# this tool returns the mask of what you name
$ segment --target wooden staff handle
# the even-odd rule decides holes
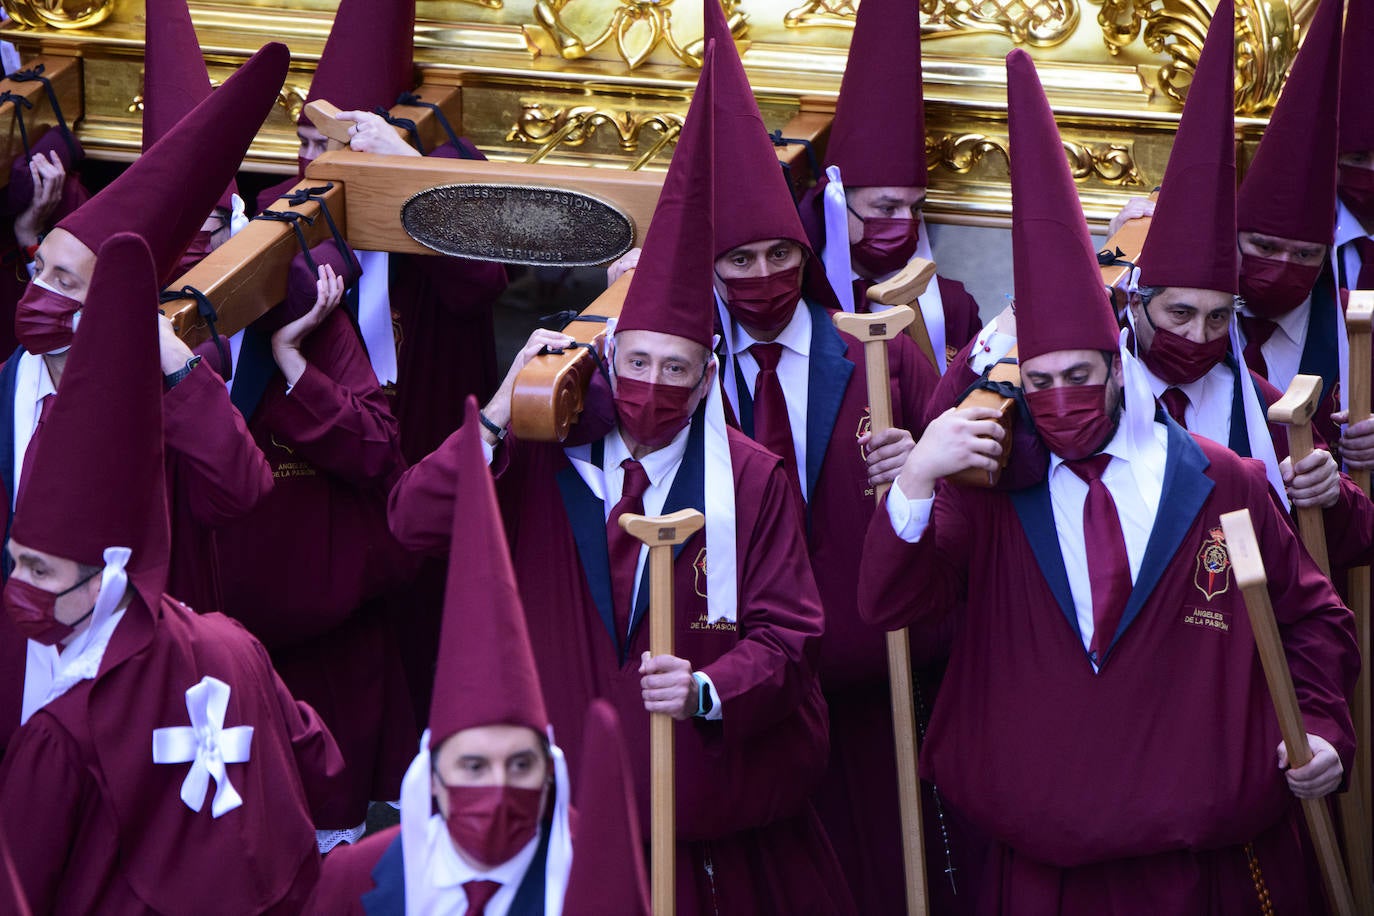
[[[907,265],[890,278],[869,288],[865,296],[872,302],[887,307],[901,305],[911,307],[914,313],[908,332],[926,357],[938,371],[939,366],[924,318],[916,303],[936,277],[936,265],[932,261],[914,257]]]
[[[1361,566],[1348,571],[1347,593],[1349,605],[1356,618],[1357,640],[1361,658],[1366,661],[1361,667],[1352,709],[1357,738],[1355,767],[1363,797],[1363,814],[1359,822],[1367,827],[1374,823],[1374,812],[1370,809],[1371,793],[1370,777],[1371,701],[1369,684],[1371,583],[1369,566]],[[1349,384],[1349,422],[1355,423],[1371,417],[1371,329],[1374,324],[1374,291],[1352,290],[1345,317],[1349,338],[1348,380]],[[1350,477],[1367,496],[1370,492],[1370,471],[1363,469],[1350,469]],[[1374,848],[1374,839],[1365,833],[1366,849]]]
[[[651,818],[652,912],[657,916],[672,916],[675,909],[675,806],[674,721],[668,714],[652,714],[651,719]],[[619,525],[629,534],[649,546],[650,602],[650,652],[654,655],[673,655],[673,590],[672,547],[684,542],[704,525],[704,517],[700,511],[685,509],[669,515],[652,517],[629,514],[620,516]]]
[[[906,628],[886,634],[905,870],[907,913],[911,916],[925,916],[929,911],[922,826],[920,787],[917,770],[916,719],[914,705],[914,689],[908,634]],[[892,426],[887,343],[918,318],[916,310],[907,305],[898,305],[881,312],[865,314],[839,312],[832,317],[837,329],[864,342],[871,433],[875,435]],[[889,486],[885,484],[875,487],[875,498],[880,503]]]
[[[1268,408],[1268,421],[1287,425],[1290,460],[1294,466],[1313,451],[1311,421],[1320,401],[1323,383],[1320,377],[1308,375],[1296,375],[1284,395]],[[1302,542],[1325,575],[1331,577],[1322,512],[1317,506],[1296,509]]]
[[[1262,556],[1257,543],[1249,510],[1244,509],[1223,514],[1220,519],[1230,559],[1237,583],[1241,587],[1257,648],[1291,767],[1302,767],[1312,758],[1300,709],[1270,600]],[[1337,916],[1353,916],[1358,912],[1343,862],[1325,798],[1302,799],[1302,806],[1321,869],[1329,903]]]

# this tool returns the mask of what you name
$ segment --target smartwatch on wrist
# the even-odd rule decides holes
[[[183,367],[169,374],[164,374],[164,384],[166,389],[170,390],[190,375],[197,365],[201,362],[203,357],[196,355],[188,359]]]

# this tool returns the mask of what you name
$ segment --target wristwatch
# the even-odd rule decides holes
[[[203,357],[196,355],[188,359],[183,367],[169,374],[164,374],[164,384],[166,389],[170,390],[190,375],[197,365],[201,362]]]

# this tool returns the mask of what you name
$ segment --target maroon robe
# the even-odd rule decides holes
[[[807,799],[823,772],[827,751],[825,709],[814,667],[823,620],[789,486],[777,458],[732,430],[730,440],[737,504],[739,619],[735,625],[706,623],[704,534],[699,531],[676,552],[675,569],[675,654],[713,678],[724,720],[693,719],[676,724],[679,913],[843,913],[853,911],[841,872]],[[582,730],[586,706],[597,696],[612,702],[622,720],[646,836],[649,822],[648,716],[640,692],[639,657],[648,649],[647,588],[642,589],[624,662],[611,633],[603,503],[590,493],[559,446],[508,441],[497,458],[498,488],[545,698],[558,743],[573,760],[583,759]],[[395,534],[407,547],[434,552],[447,549],[458,464],[457,436],[405,474],[392,494],[390,517]],[[692,482],[701,487],[701,418],[697,419],[663,511],[697,504]],[[589,577],[584,561],[600,572]]]
[[[224,572],[226,609],[267,645],[282,676],[295,695],[314,704],[337,738],[347,764],[347,785],[335,794],[320,828],[354,827],[364,820],[368,801],[398,798],[400,780],[414,752],[417,735],[395,640],[378,596],[401,574],[402,558],[385,525],[386,490],[402,468],[394,421],[348,316],[337,311],[305,339],[302,353],[309,366],[288,395],[284,377],[275,368],[248,427],[273,470],[274,490],[250,515],[218,532],[219,557]]]
[[[335,789],[343,763],[331,736],[310,707],[294,700],[274,673],[262,646],[234,622],[219,615],[198,615],[166,596],[154,612],[136,596],[111,638],[96,679],[82,681],[41,709],[19,730],[0,770],[0,822],[34,912],[126,914],[151,912],[297,913],[320,873],[310,816]],[[153,764],[151,750],[153,729],[190,725],[184,692],[207,676],[218,678],[231,688],[224,727],[250,725],[253,729],[248,763],[227,764],[227,776],[244,803],[216,819],[210,815],[214,784],[196,813],[178,797],[191,764]]]
[[[1310,912],[1321,891],[1311,886],[1290,820],[1298,806],[1275,762],[1279,733],[1241,594],[1226,558],[1218,516],[1235,508],[1249,507],[1267,567],[1271,595],[1308,732],[1330,740],[1347,767],[1355,745],[1347,702],[1358,668],[1352,616],[1299,544],[1257,463],[1171,425],[1160,510],[1125,615],[1099,673],[1094,674],[1081,639],[1045,484],[1015,493],[942,486],[937,495],[930,525],[915,545],[900,541],[884,512],[874,516],[865,545],[858,604],[865,618],[890,628],[959,610],[952,655],[921,757],[922,774],[939,784],[947,802],[998,844],[994,880],[986,881],[981,911],[990,913],[1197,914],[1253,912],[1257,902],[1242,845],[1253,842],[1276,912]]]
[[[197,610],[217,610],[223,606],[218,560],[214,552],[215,528],[241,516],[260,502],[272,487],[271,471],[237,411],[230,403],[223,384],[209,366],[201,366],[163,397],[165,468],[172,526],[172,551],[168,582],[179,583],[194,600],[186,602]],[[26,641],[5,615],[0,615],[0,730],[0,758],[19,722],[26,662]],[[7,529],[10,517],[9,481],[0,481],[0,515]],[[7,391],[0,387],[0,403],[13,405],[13,386]]]

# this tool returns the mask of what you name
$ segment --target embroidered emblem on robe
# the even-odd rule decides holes
[[[1195,585],[1207,601],[1227,592],[1230,584],[1230,563],[1223,531],[1219,526],[1210,530],[1197,555],[1197,565],[1195,575]]]

